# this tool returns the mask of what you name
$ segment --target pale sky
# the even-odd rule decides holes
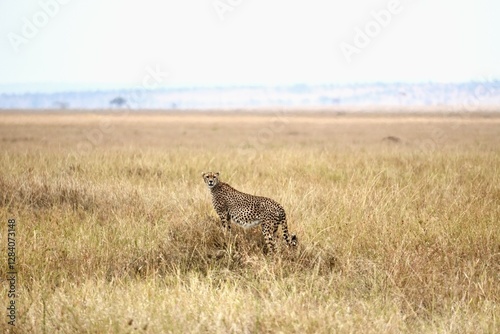
[[[500,78],[500,0],[359,0],[349,1],[305,0],[301,1],[265,0],[49,0],[32,1],[0,0],[0,92],[21,91],[39,91],[81,88],[90,89],[137,86],[148,76],[148,68],[168,73],[161,86],[263,85],[386,82],[460,82],[474,80],[482,81]]]

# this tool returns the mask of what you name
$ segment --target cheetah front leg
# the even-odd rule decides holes
[[[266,245],[267,248],[270,253],[273,253],[275,249],[275,242],[273,238],[274,230],[275,228],[273,222],[267,222],[267,221],[262,224],[262,232]]]
[[[230,231],[230,219],[229,212],[221,212],[219,213],[218,213],[221,220],[221,222],[222,228],[226,231]]]

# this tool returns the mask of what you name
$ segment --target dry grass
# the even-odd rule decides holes
[[[124,333],[137,332],[160,333],[266,333],[285,332],[308,333],[500,333],[500,114],[453,115],[444,117],[437,114],[415,115],[337,114],[321,113],[268,113],[113,114],[35,114],[3,113],[0,118],[0,237],[5,241],[7,218],[16,218],[19,262],[17,333]],[[220,170],[222,179],[242,191],[268,196],[278,200],[288,212],[290,231],[299,235],[300,247],[294,252],[283,247],[276,256],[266,256],[260,231],[234,228],[231,235],[223,235],[200,174],[204,170]],[[6,303],[7,287],[2,283],[0,300]],[[5,318],[0,323],[0,332],[9,330]]]

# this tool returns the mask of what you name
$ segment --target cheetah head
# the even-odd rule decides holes
[[[204,172],[202,174],[204,181],[210,189],[216,186],[219,182],[219,172]]]

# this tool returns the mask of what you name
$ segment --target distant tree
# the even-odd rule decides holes
[[[127,104],[127,102],[123,97],[119,96],[120,97],[116,97],[109,102],[111,106],[115,106],[120,108]]]

